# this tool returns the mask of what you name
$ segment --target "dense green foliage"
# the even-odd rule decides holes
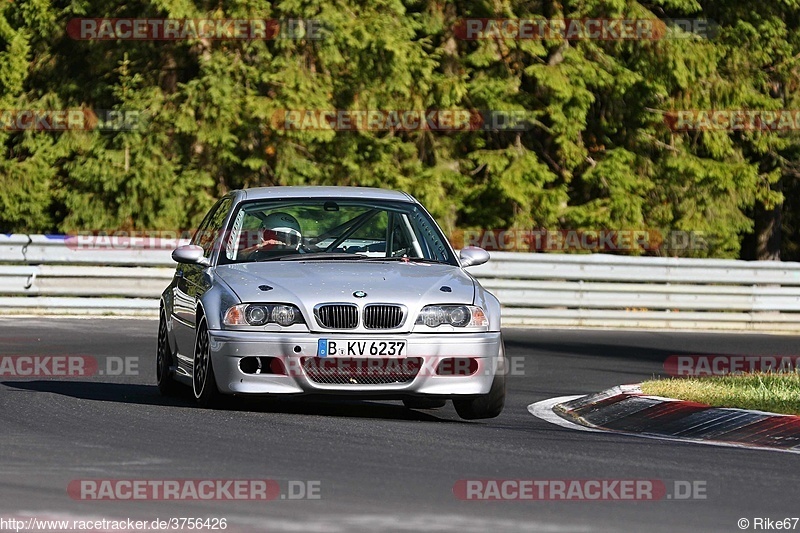
[[[447,232],[470,228],[636,229],[703,231],[710,246],[684,255],[731,257],[797,258],[800,136],[795,132],[673,132],[663,119],[667,112],[684,109],[800,109],[800,0],[650,0],[476,1],[370,0],[205,1],[201,0],[17,0],[0,6],[0,109],[139,109],[149,117],[145,127],[134,131],[0,132],[0,230],[7,232],[67,232],[85,229],[192,228],[219,194],[234,188],[264,185],[339,184],[392,187],[413,193],[432,211]],[[76,17],[265,18],[310,18],[324,22],[323,39],[140,41],[78,41],[66,35],[67,22]],[[708,18],[720,23],[719,34],[710,39],[688,36],[658,40],[462,40],[454,33],[458,21],[467,17],[502,18]],[[526,111],[530,126],[526,131],[404,132],[380,131],[286,131],[270,123],[276,112],[287,109],[452,109]]]

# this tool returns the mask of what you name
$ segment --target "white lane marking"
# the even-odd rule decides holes
[[[582,431],[604,433],[683,443],[701,444],[715,446],[750,450],[780,452],[796,454],[800,454],[800,449],[785,449],[728,442],[681,437],[673,437],[643,433],[639,433],[589,427],[568,421],[555,413],[552,408],[557,404],[576,399],[586,395],[575,395],[548,399],[528,405],[528,410],[533,416],[562,427]],[[673,399],[663,399],[671,401],[680,401]]]

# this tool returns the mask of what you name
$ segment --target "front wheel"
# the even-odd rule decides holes
[[[194,354],[193,371],[193,388],[195,399],[200,407],[213,408],[220,405],[221,395],[216,384],[210,352],[210,346],[207,325],[204,316],[198,325],[197,329]]]
[[[453,402],[456,412],[461,418],[469,420],[492,418],[499,416],[504,407],[506,393],[505,380],[505,364],[499,366],[498,370],[494,377],[490,391],[484,395],[469,399],[454,399]]]

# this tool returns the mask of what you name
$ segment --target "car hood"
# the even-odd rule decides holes
[[[350,302],[363,306],[372,303],[397,303],[408,307],[409,317],[400,331],[410,331],[416,313],[427,304],[470,304],[474,301],[475,284],[472,278],[459,267],[440,264],[389,262],[324,261],[274,261],[220,266],[216,268],[216,275],[229,285],[242,302],[269,302],[292,303],[300,307],[307,319],[312,319],[314,306],[321,303]],[[366,297],[357,298],[353,295],[358,291],[366,292]],[[313,319],[309,327],[313,330],[319,329]],[[262,285],[268,285],[272,289],[262,290]]]

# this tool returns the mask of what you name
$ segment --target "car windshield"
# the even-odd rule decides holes
[[[324,260],[403,261],[436,262],[457,265],[453,252],[441,232],[427,213],[414,203],[356,199],[285,199],[283,200],[255,201],[242,203],[232,218],[222,246],[218,264],[226,264],[263,261]]]

